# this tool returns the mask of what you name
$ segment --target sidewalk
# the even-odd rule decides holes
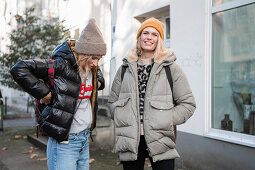
[[[34,124],[35,126],[34,118],[29,118],[25,119],[12,119],[4,120],[4,130],[2,133],[0,130],[0,170],[47,170],[46,151],[47,142],[47,138],[41,136],[37,139],[34,135],[36,128],[35,130]],[[122,170],[122,165],[116,165],[116,161],[117,157],[112,151],[112,149],[102,149],[96,146],[95,142],[90,142],[90,158],[95,161],[90,164],[90,170]],[[145,166],[145,170],[152,170],[146,164]]]
[[[38,148],[34,147],[32,144],[27,141],[27,134],[33,134],[33,130],[34,129],[29,126],[24,127],[20,126],[16,127],[11,127],[5,128],[3,132],[0,132],[0,159],[1,163],[0,166],[1,168],[5,167],[6,170],[36,170],[34,169],[41,170],[45,170],[47,169],[45,158],[46,157],[46,153]]]
[[[28,126],[32,127],[35,126],[35,118],[20,118],[18,119],[7,119],[3,121],[3,127],[6,128],[11,127],[24,126]]]
[[[47,170],[46,151],[47,138],[43,137],[36,138],[33,134],[35,133],[35,128],[33,127],[35,123],[33,117],[28,119],[16,119],[4,120],[4,130],[2,133],[0,130],[0,170]],[[96,160],[90,164],[90,170],[121,170],[123,166],[116,166],[116,155],[109,150],[101,150],[97,148],[92,144],[90,148],[90,157]],[[31,139],[34,143],[35,139],[40,144],[40,148],[30,143]]]

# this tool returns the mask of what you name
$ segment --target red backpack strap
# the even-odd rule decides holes
[[[54,66],[54,60],[50,60],[49,64],[47,65],[49,66],[48,71],[49,81],[52,87],[54,86],[53,80],[54,78],[54,71],[55,73]]]

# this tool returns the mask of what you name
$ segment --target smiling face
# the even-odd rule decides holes
[[[159,33],[155,28],[151,27],[147,27],[142,31],[141,36],[141,48],[142,48],[144,52],[153,52],[155,49],[157,45],[158,41]]]

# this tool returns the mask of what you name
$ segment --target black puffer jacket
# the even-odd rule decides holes
[[[45,83],[48,79],[48,64],[50,60],[24,60],[19,62],[11,68],[11,74],[16,82],[28,93],[37,99],[40,99],[47,95],[51,91],[52,93],[52,98],[51,103],[43,110],[41,119],[40,119],[39,123],[42,128],[47,134],[55,139],[59,142],[66,140],[69,134],[69,132],[73,119],[77,105],[78,97],[80,91],[81,79],[78,73],[78,66],[75,59],[69,43],[67,41],[57,47],[53,52],[54,67],[55,71],[54,76],[54,85],[52,90]],[[104,87],[104,79],[99,69],[93,68],[92,72],[93,74],[93,91],[90,99],[92,107],[92,124],[90,129],[91,131],[95,128],[96,124],[97,110],[98,106],[97,101],[97,90],[102,90]],[[98,79],[101,84],[100,89],[97,89],[97,85]]]

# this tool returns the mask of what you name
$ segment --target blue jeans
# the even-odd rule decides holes
[[[89,170],[89,138],[90,134],[89,132],[89,128],[77,134],[70,134],[69,137],[69,143],[67,144],[58,143],[54,138],[49,137],[47,147],[47,165],[49,170]]]

